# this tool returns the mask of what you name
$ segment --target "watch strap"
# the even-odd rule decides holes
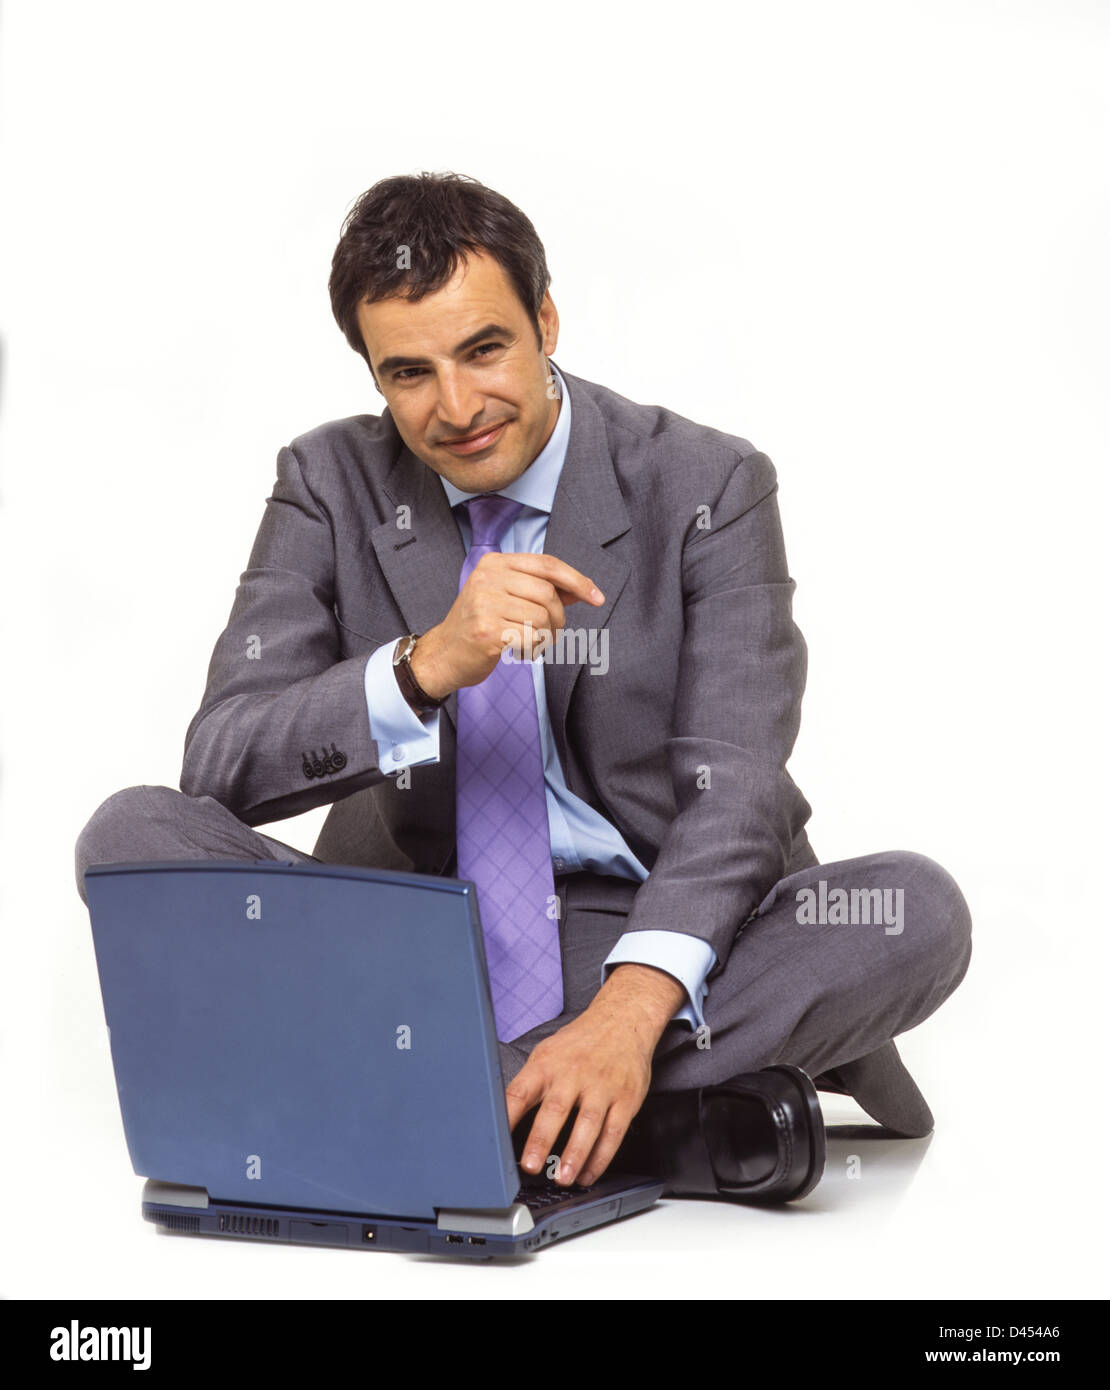
[[[441,707],[445,702],[447,697],[437,698],[432,697],[423,690],[412,671],[410,659],[418,638],[419,634],[410,634],[398,640],[393,656],[393,665],[399,687],[405,700],[417,713],[426,712]]]

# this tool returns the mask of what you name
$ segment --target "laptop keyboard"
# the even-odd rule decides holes
[[[520,1188],[515,1201],[524,1205],[532,1212],[542,1211],[569,1200],[594,1192],[594,1187],[582,1187],[575,1184],[568,1186],[559,1186],[552,1182],[539,1184],[529,1184]]]

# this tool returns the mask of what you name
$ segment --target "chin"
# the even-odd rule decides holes
[[[517,461],[506,462],[495,457],[479,461],[469,466],[464,463],[454,463],[449,471],[441,465],[438,470],[451,482],[461,489],[476,492],[494,491],[506,485],[521,475],[526,468]]]

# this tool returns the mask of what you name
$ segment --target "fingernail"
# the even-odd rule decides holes
[[[574,1174],[574,1169],[572,1164],[562,1163],[560,1171],[560,1178],[564,1181],[570,1181]]]
[[[595,602],[599,602],[603,601],[604,596],[600,590],[595,586],[591,591],[591,597]]]

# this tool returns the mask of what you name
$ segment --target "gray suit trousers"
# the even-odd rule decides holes
[[[801,1066],[825,1089],[852,1095],[869,1115],[896,1134],[923,1135],[934,1126],[930,1109],[898,1056],[893,1039],[928,1018],[960,984],[970,961],[971,916],[966,901],[952,877],[937,862],[913,852],[889,851],[797,870],[776,884],[739,930],[728,960],[709,976],[702,1031],[676,1020],[666,1026],[655,1054],[651,1090],[665,1092],[694,1089],[784,1061]],[[313,857],[249,827],[211,796],[192,797],[166,786],[135,786],[117,792],[100,805],[79,836],[74,853],[78,892],[85,901],[84,870],[92,863],[187,859],[289,860],[314,863]],[[602,983],[602,963],[619,939],[638,883],[609,876],[578,873],[554,879],[560,903],[565,1012],[501,1047],[502,1076],[507,1085],[537,1043],[586,1009]]]

